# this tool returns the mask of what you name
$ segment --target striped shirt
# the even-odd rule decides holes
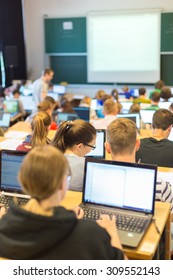
[[[173,213],[173,199],[172,188],[170,183],[165,181],[160,178],[157,178],[156,189],[156,195],[155,200],[165,202],[167,202],[171,204],[171,213]]]

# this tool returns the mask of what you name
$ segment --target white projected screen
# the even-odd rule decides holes
[[[160,77],[160,12],[141,12],[128,12],[123,14],[114,12],[100,13],[89,13],[87,17],[87,37],[88,59],[88,82],[125,82],[140,83],[144,82],[151,83],[155,83]]]

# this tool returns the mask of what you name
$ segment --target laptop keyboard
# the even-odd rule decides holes
[[[4,195],[6,196],[2,195],[0,197],[0,203],[4,205],[5,208],[9,208],[10,204],[14,204],[15,203],[13,198],[12,196]],[[28,199],[17,197],[16,199],[18,204],[21,205],[23,205],[27,203],[28,201]]]
[[[115,212],[116,220],[116,224],[118,229],[120,230],[132,232],[141,233],[145,227],[145,226],[148,222],[148,220],[139,217],[135,217],[131,215],[127,215],[116,213]],[[101,215],[105,214],[110,216],[111,219],[113,215],[113,214],[109,212],[100,210],[87,208],[83,208],[84,212],[84,219],[98,220],[100,216]]]

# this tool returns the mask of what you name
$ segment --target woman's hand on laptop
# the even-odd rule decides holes
[[[75,212],[77,219],[82,219],[84,215],[84,213],[83,209],[78,206],[74,208],[73,209],[74,213]]]
[[[99,220],[96,221],[98,225],[105,229],[107,231],[111,238],[111,245],[114,247],[118,248],[122,250],[122,246],[119,238],[117,229],[116,224],[116,220],[115,216],[112,216],[112,218],[109,217],[109,215],[101,215]]]
[[[6,209],[3,205],[4,204],[0,204],[0,219],[5,215],[7,210]]]

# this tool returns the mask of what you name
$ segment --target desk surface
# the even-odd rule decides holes
[[[157,232],[154,223],[152,223],[147,231],[138,247],[136,249],[132,249],[127,247],[124,247],[124,251],[130,259],[144,259],[149,260],[153,258],[155,254],[160,240],[160,236]],[[155,205],[155,213],[154,218],[156,219],[156,223],[159,230],[162,235],[163,232],[165,227],[165,232],[166,236],[165,243],[166,248],[165,249],[165,257],[166,259],[170,259],[170,203],[156,202]],[[64,199],[61,204],[63,206],[67,208],[67,209],[71,209],[76,206],[80,204],[82,200],[82,194],[83,193],[79,192],[68,191],[65,198]]]

